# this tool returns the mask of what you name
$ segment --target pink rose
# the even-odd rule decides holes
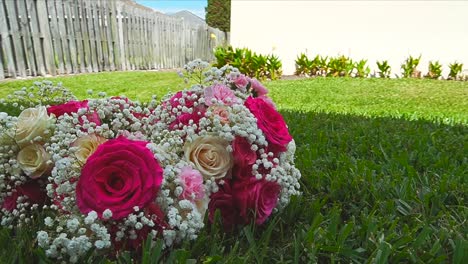
[[[104,210],[109,209],[112,213],[112,219],[117,220],[125,217],[133,211],[133,207],[145,208],[150,202],[154,200],[161,185],[163,177],[163,171],[153,154],[146,146],[149,142],[141,141],[132,141],[122,136],[115,139],[109,140],[99,146],[95,152],[89,157],[82,169],[81,174],[76,187],[76,198],[77,204],[81,212],[85,214],[95,210],[101,218]]]
[[[246,91],[246,88],[249,83],[249,82],[246,76],[242,74],[238,76],[233,80],[235,86],[240,90],[242,91]]]
[[[78,112],[79,109],[84,108],[88,109],[88,102],[89,101],[86,100],[82,101],[70,101],[64,104],[59,105],[49,106],[47,109],[48,114],[54,114],[57,118],[65,114],[69,114]]]
[[[231,184],[229,181],[225,181],[225,183],[219,186],[219,190],[215,193],[210,196],[210,201],[208,205],[208,209],[209,213],[208,218],[213,224],[216,211],[219,209],[222,220],[223,225],[225,230],[231,230],[236,225],[240,222],[238,210],[234,202]]]
[[[183,190],[181,197],[188,200],[192,201],[199,200],[203,199],[204,195],[205,195],[203,181],[203,177],[199,171],[194,169],[190,166],[186,166],[181,169],[179,176]]]
[[[212,86],[208,87],[204,90],[205,100],[205,104],[209,106],[213,105],[212,99],[216,99],[218,102],[222,102],[226,105],[231,105],[238,101],[238,100],[233,91],[229,88],[222,84],[215,84]]]
[[[256,78],[250,80],[252,93],[253,93],[254,97],[258,97],[266,95],[268,92],[268,91]]]
[[[281,114],[276,111],[273,107],[262,99],[258,98],[248,97],[246,101],[245,100],[245,105],[257,119],[257,123],[258,127],[262,130],[269,144],[268,149],[275,153],[279,152],[283,152],[287,150],[286,145],[292,140],[292,136],[290,135],[286,124]]]
[[[276,207],[281,187],[275,182],[263,180],[258,180],[254,178],[244,180],[234,183],[233,190],[234,198],[236,205],[239,209],[239,215],[246,224],[254,220],[257,225],[263,224],[271,214],[273,209]]]
[[[30,204],[36,204],[41,205],[45,204],[47,200],[47,195],[45,189],[46,188],[42,188],[38,181],[32,180],[34,181],[29,181],[17,187],[15,191],[13,191],[11,196],[5,197],[3,204],[2,203],[1,208],[5,208],[7,211],[12,212],[17,206],[17,201],[18,197],[22,196],[26,196]]]
[[[229,124],[230,120],[229,119],[229,115],[230,115],[228,110],[227,107],[219,105],[217,105],[210,107],[210,108],[213,114],[213,117],[216,116],[220,119],[221,124]]]

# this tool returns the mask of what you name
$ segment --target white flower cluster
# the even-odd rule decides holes
[[[41,230],[37,232],[37,237],[38,245],[45,250],[47,256],[51,258],[55,258],[59,260],[64,260],[68,262],[74,263],[78,262],[80,257],[87,253],[90,249],[94,248],[99,251],[107,249],[111,247],[111,237],[108,231],[108,228],[98,221],[96,212],[91,211],[85,218],[83,215],[63,214],[57,216],[53,219],[49,217],[44,218],[44,224],[48,227],[47,231]]]

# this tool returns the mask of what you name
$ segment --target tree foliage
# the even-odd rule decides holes
[[[208,0],[208,4],[205,9],[206,15],[205,19],[208,25],[212,27],[217,28],[225,32],[230,32],[231,4],[231,0]]]

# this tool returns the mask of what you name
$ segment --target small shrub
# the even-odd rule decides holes
[[[282,63],[279,57],[275,56],[271,54],[267,58],[267,68],[268,72],[267,75],[269,75],[272,80],[278,79],[281,77],[282,73]]]
[[[324,76],[326,76],[329,70],[328,67],[328,57],[322,57],[318,55],[314,58],[314,60],[317,65],[317,75]]]
[[[328,76],[339,77],[345,77],[350,76],[354,68],[354,66],[353,61],[349,58],[343,55],[339,56],[330,58],[330,59],[327,66],[328,66],[328,71],[326,75]]]
[[[416,58],[411,56],[405,60],[405,62],[401,65],[402,73],[403,77],[406,78],[411,78],[409,77],[416,78],[420,78],[421,76],[421,72],[416,69],[419,64],[421,58],[421,54],[420,56]]]
[[[389,65],[387,60],[385,60],[381,62],[377,61],[377,66],[379,70],[379,76],[382,78],[389,78],[391,73],[391,69],[390,65]]]
[[[451,64],[449,64],[450,73],[449,71],[448,79],[451,80],[458,80],[464,64],[455,62]]]
[[[295,63],[296,70],[295,73],[297,75],[309,75],[309,72],[312,66],[312,61],[308,59],[307,55],[304,53],[302,53],[296,58]]]
[[[368,76],[370,72],[370,68],[365,64],[367,64],[367,60],[361,60],[357,62],[355,62],[354,67],[356,71],[355,73],[355,77],[359,77],[364,78]]]
[[[434,62],[430,61],[429,63],[427,76],[426,74],[425,76],[426,78],[435,79],[439,79],[442,74],[442,65],[437,61]]]
[[[247,48],[238,48],[234,49],[230,46],[225,47],[217,47],[215,50],[214,55],[216,59],[214,66],[219,68],[229,64],[239,69],[239,71],[251,77],[255,77],[259,79],[264,80],[268,78],[273,80],[281,77],[282,71],[282,64],[279,58],[273,55],[266,55],[258,54]]]
[[[296,64],[296,75],[317,76],[325,76],[327,72],[327,57],[322,57],[318,55],[312,60],[309,59],[306,54],[302,53],[297,57],[297,58],[295,62]]]

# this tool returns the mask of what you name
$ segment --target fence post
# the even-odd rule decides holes
[[[18,16],[15,10],[16,1],[6,1],[6,10],[8,14],[11,36],[13,41],[14,49],[14,55],[15,55],[18,74],[23,77],[26,77],[26,67],[24,59],[26,55],[23,53],[23,49],[21,41],[18,20]]]
[[[42,42],[44,54],[44,60],[47,68],[47,72],[52,75],[56,75],[57,71],[54,59],[54,54],[52,40],[51,36],[50,31],[49,17],[47,9],[47,1],[37,1],[37,9],[39,25],[40,35]]]
[[[7,76],[11,77],[16,78],[16,70],[12,46],[10,42],[10,35],[7,22],[6,10],[4,10],[4,5],[3,1],[5,0],[0,0],[0,30],[2,49],[2,53],[6,57],[7,65]],[[3,67],[3,57],[2,59],[2,69]]]

